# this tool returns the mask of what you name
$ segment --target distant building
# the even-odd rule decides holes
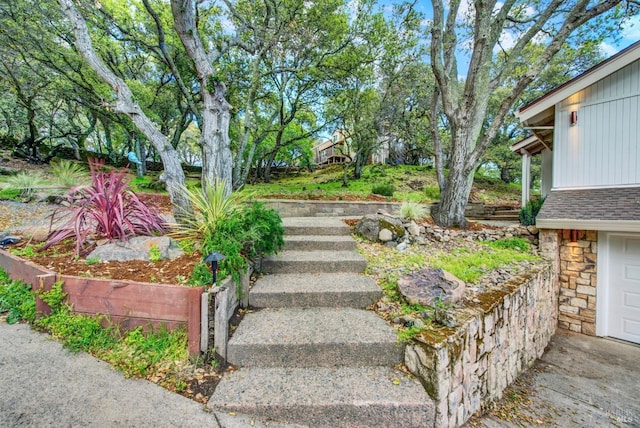
[[[356,155],[352,149],[350,144],[351,140],[345,134],[343,130],[335,130],[328,140],[320,142],[313,147],[315,163],[319,166],[324,166],[332,164],[338,164],[348,162]],[[389,156],[389,151],[385,144],[379,144],[379,146],[368,159],[368,163],[373,164],[382,164],[386,162]]]

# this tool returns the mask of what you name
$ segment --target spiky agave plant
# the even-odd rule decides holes
[[[166,232],[169,228],[162,218],[147,207],[133,192],[128,189],[128,178],[125,170],[104,171],[104,161],[96,160],[90,160],[91,185],[82,185],[72,188],[67,196],[68,206],[58,211],[57,218],[67,219],[63,226],[53,232],[40,252],[63,240],[73,236],[76,240],[76,254],[80,254],[85,246],[87,240],[90,236],[100,239],[105,238],[111,241],[118,240],[127,240],[130,236],[141,235],[149,235]]]

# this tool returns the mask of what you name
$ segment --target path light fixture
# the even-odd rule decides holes
[[[218,262],[224,260],[225,256],[222,254],[214,251],[208,254],[203,260],[208,263],[211,263],[212,277],[213,278],[212,282],[215,287],[217,279]]]

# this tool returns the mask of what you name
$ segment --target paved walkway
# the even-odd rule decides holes
[[[468,426],[489,428],[523,426],[594,428],[607,427],[640,427],[640,346],[607,339],[591,337],[558,330],[551,342],[547,351],[528,372],[522,375],[511,389],[506,392],[501,403],[503,409],[523,395],[532,401],[518,408],[519,414],[509,423],[490,415],[472,419]]]
[[[72,354],[46,335],[34,331],[26,324],[8,325],[0,320],[0,427],[53,427],[66,426],[121,427],[199,427],[224,428],[247,427],[274,427],[279,425],[263,424],[243,416],[207,413],[202,405],[146,381],[125,378],[103,362],[83,353]],[[551,343],[549,350],[523,378],[518,388],[528,390],[533,403],[519,410],[526,417],[506,422],[494,416],[486,416],[472,420],[469,426],[502,427],[532,426],[583,427],[640,427],[640,369],[640,347],[605,339],[600,339],[559,331]]]
[[[104,362],[84,353],[71,353],[47,335],[34,331],[26,324],[9,325],[0,320],[0,427],[152,427],[156,428],[169,427],[230,428],[275,426],[270,424],[261,424],[240,415],[225,415],[206,412],[203,405],[171,392],[145,380],[127,379]]]

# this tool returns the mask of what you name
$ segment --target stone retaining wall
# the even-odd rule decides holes
[[[379,211],[384,211],[390,213],[396,213],[402,203],[390,202],[344,201],[325,201],[303,200],[262,200],[268,208],[276,209],[282,217],[299,217],[332,216],[359,217],[369,214],[375,214]],[[425,204],[428,213],[430,208],[430,204]]]
[[[558,319],[558,284],[553,273],[551,264],[547,264],[524,275],[514,277],[504,285],[503,289],[490,291],[477,296],[475,305],[456,312],[460,327],[453,329],[444,328],[425,333],[406,347],[405,364],[421,381],[436,404],[436,414],[435,427],[454,427],[462,425],[485,404],[501,398],[503,390],[540,357],[555,331]]]

